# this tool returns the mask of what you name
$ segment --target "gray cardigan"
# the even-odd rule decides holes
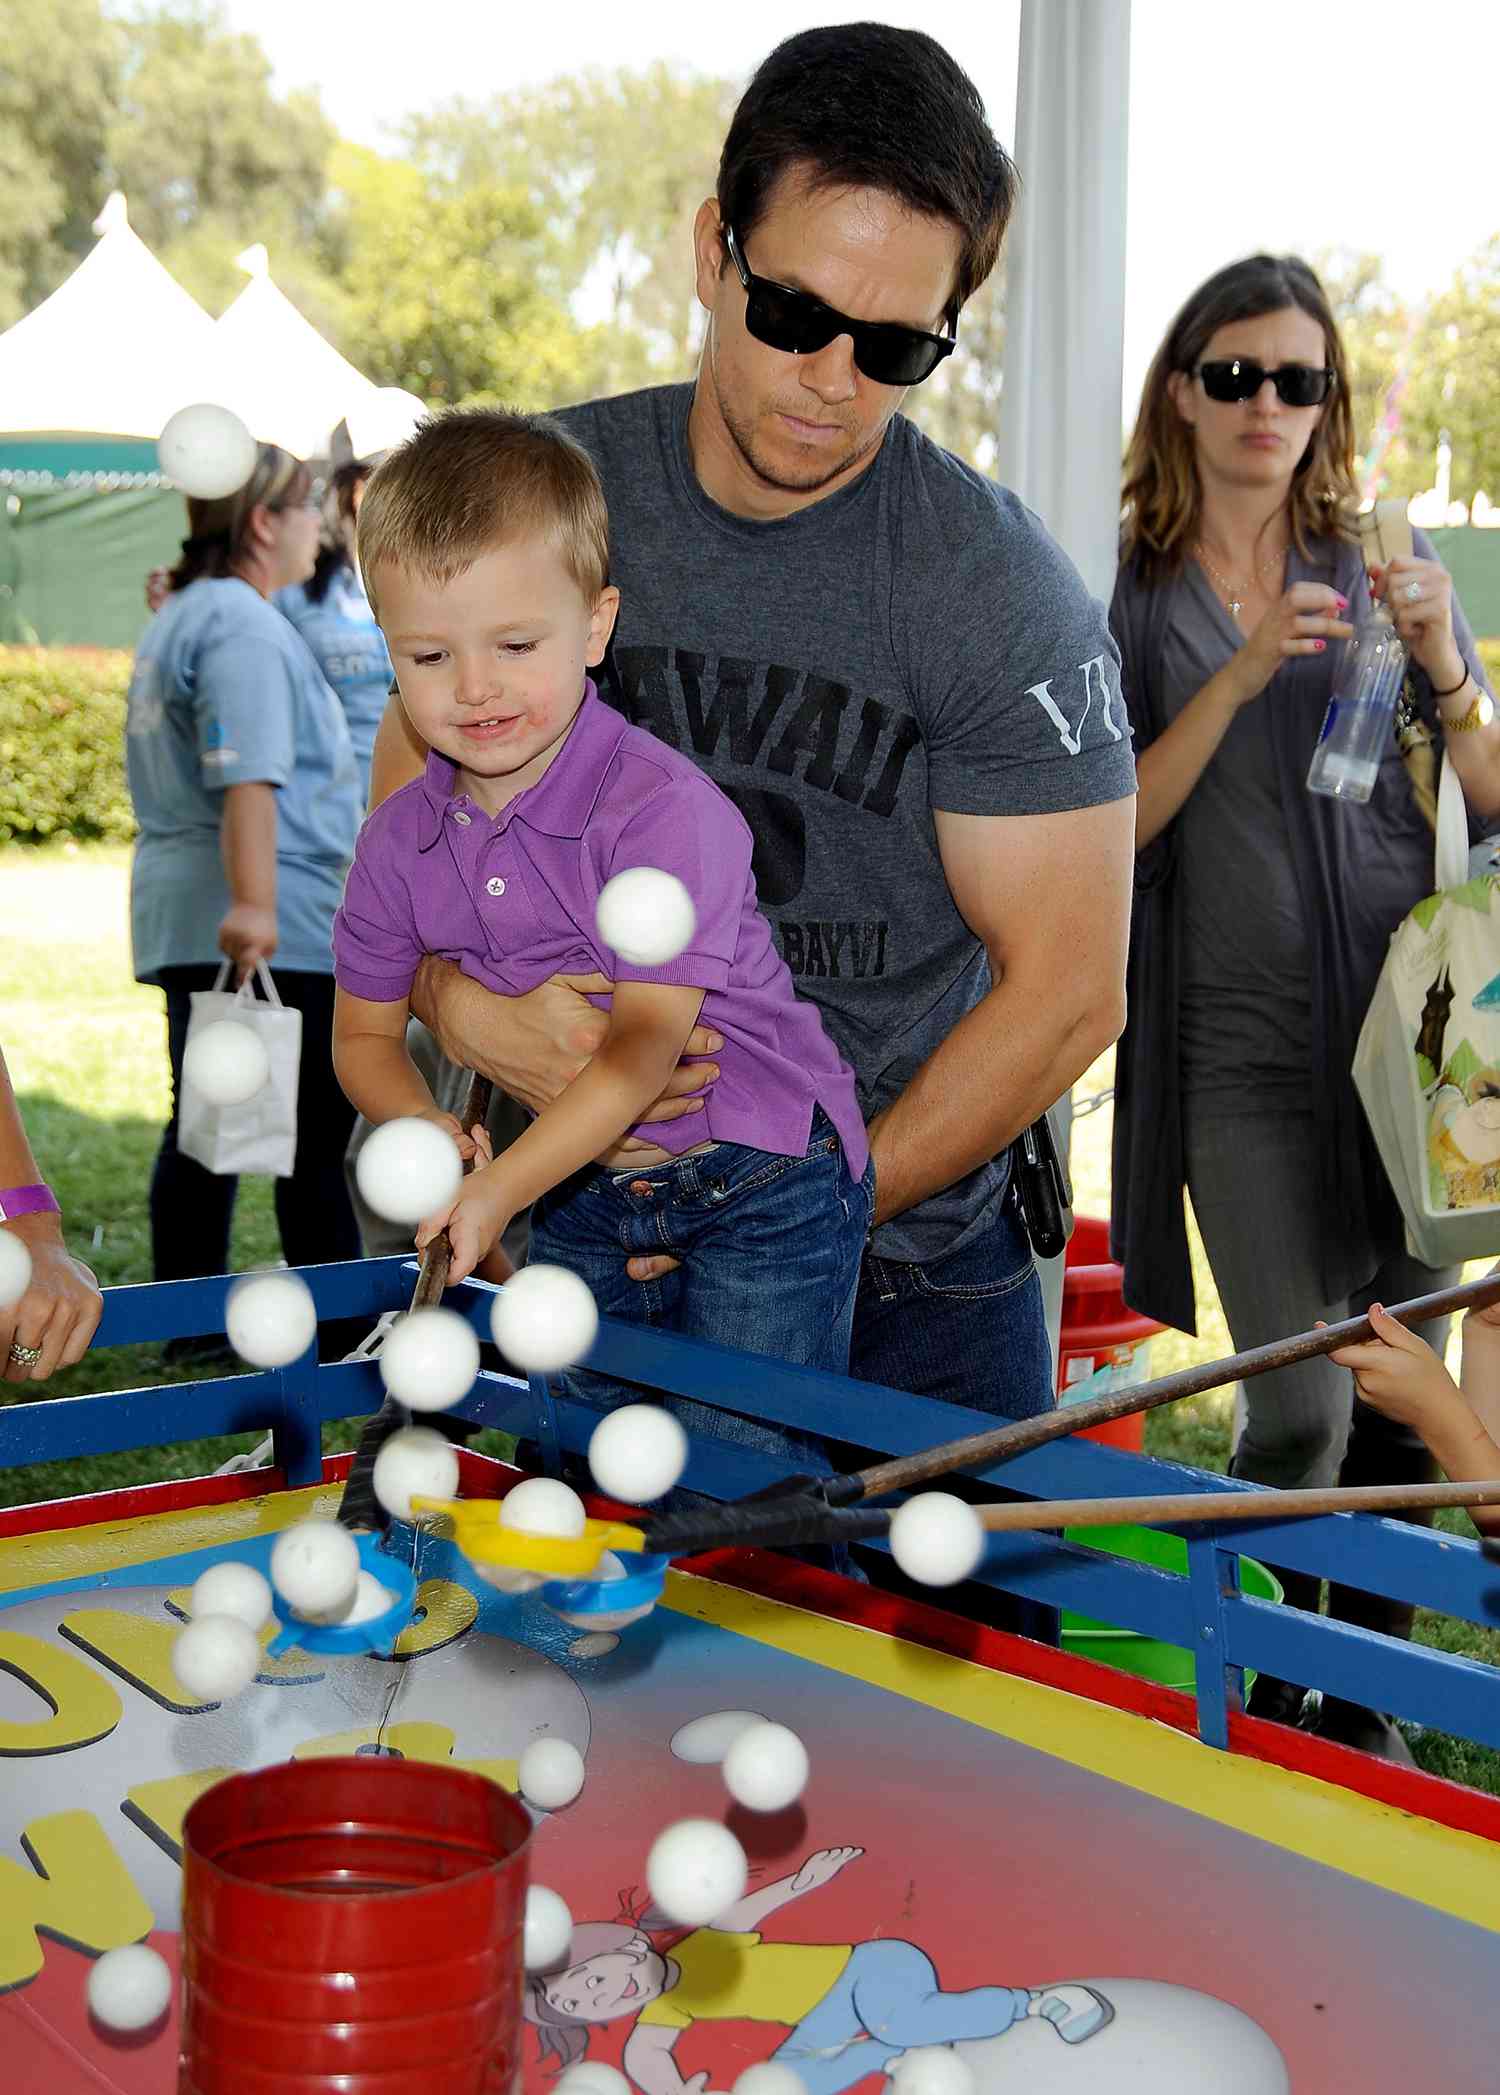
[[[1339,1304],[1403,1246],[1404,1228],[1349,1075],[1353,1051],[1391,936],[1406,912],[1433,887],[1433,834],[1416,807],[1394,740],[1368,805],[1352,806],[1305,790],[1306,775],[1326,706],[1337,650],[1287,662],[1257,703],[1270,706],[1271,739],[1299,887],[1323,905],[1307,912],[1314,971],[1312,1065],[1306,1077],[1317,1130],[1325,1299]],[[1128,976],[1128,1022],[1117,1049],[1112,1170],[1112,1252],[1125,1268],[1124,1293],[1130,1306],[1184,1331],[1197,1330],[1184,1207],[1185,1166],[1179,1041],[1180,931],[1175,821],[1137,855]],[[1145,586],[1128,560],[1119,572],[1109,614],[1139,757],[1166,725],[1157,674],[1174,592]],[[1292,548],[1285,580],[1329,582],[1356,605],[1368,599],[1361,549],[1324,539],[1305,562]],[[1481,675],[1472,636],[1455,602],[1454,638],[1473,675]],[[1412,693],[1430,723],[1437,715],[1428,680],[1413,668]],[[1419,532],[1413,538],[1419,558],[1437,557]]]

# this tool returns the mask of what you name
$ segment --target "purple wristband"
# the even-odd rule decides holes
[[[0,1222],[7,1222],[24,1215],[42,1212],[59,1213],[61,1208],[50,1187],[43,1182],[0,1190]]]

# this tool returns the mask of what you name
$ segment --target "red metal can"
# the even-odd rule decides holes
[[[375,1756],[294,1761],[227,1779],[195,1801],[184,1822],[183,1983],[179,2095],[433,2095],[509,2095],[518,2073],[530,1816],[513,1797],[484,1777],[454,1768]]]

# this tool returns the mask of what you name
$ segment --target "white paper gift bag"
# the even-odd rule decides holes
[[[185,1072],[191,1061],[187,1054],[179,1104],[178,1149],[216,1174],[291,1175],[294,1166],[297,1131],[297,1096],[303,1014],[282,1004],[268,969],[260,962],[256,971],[266,1001],[256,999],[254,978],[248,977],[236,993],[226,989],[229,967],[226,961],[212,990],[191,992],[187,1045],[209,1025],[227,1019],[251,1029],[263,1043],[270,1063],[267,1082],[245,1102],[231,1106],[217,1105],[203,1097]]]
[[[1500,875],[1469,876],[1467,819],[1458,779],[1445,758],[1438,797],[1436,891],[1416,906],[1396,931],[1354,1053],[1353,1077],[1405,1219],[1408,1250],[1429,1265],[1442,1266],[1500,1253]]]

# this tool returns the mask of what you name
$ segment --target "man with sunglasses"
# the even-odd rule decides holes
[[[1007,1174],[1007,1148],[1112,1042],[1120,1027],[1133,843],[1133,757],[1105,615],[1041,525],[1016,499],[925,438],[899,412],[906,393],[961,348],[961,308],[996,264],[1016,179],[966,75],[923,34],[863,23],[791,37],[756,72],[731,122],[717,183],[694,224],[695,289],[708,318],[697,381],[589,404],[560,417],[597,460],[608,498],[621,619],[600,687],[619,709],[698,761],[743,810],[757,839],[757,890],[790,968],[856,1072],[877,1158],[877,1214],[855,1317],[854,1374],[1005,1416],[1028,1416],[1054,1403],[1039,1284]],[[413,998],[457,1060],[486,1067],[510,1096],[536,1110],[578,1071],[601,1027],[574,982],[505,1005],[431,963]],[[713,1075],[712,1042],[698,1035],[659,1118],[686,1112]],[[398,708],[377,748],[376,797],[415,773],[421,752],[402,745]],[[630,1261],[631,1275],[650,1288],[673,1264],[667,1256]]]

